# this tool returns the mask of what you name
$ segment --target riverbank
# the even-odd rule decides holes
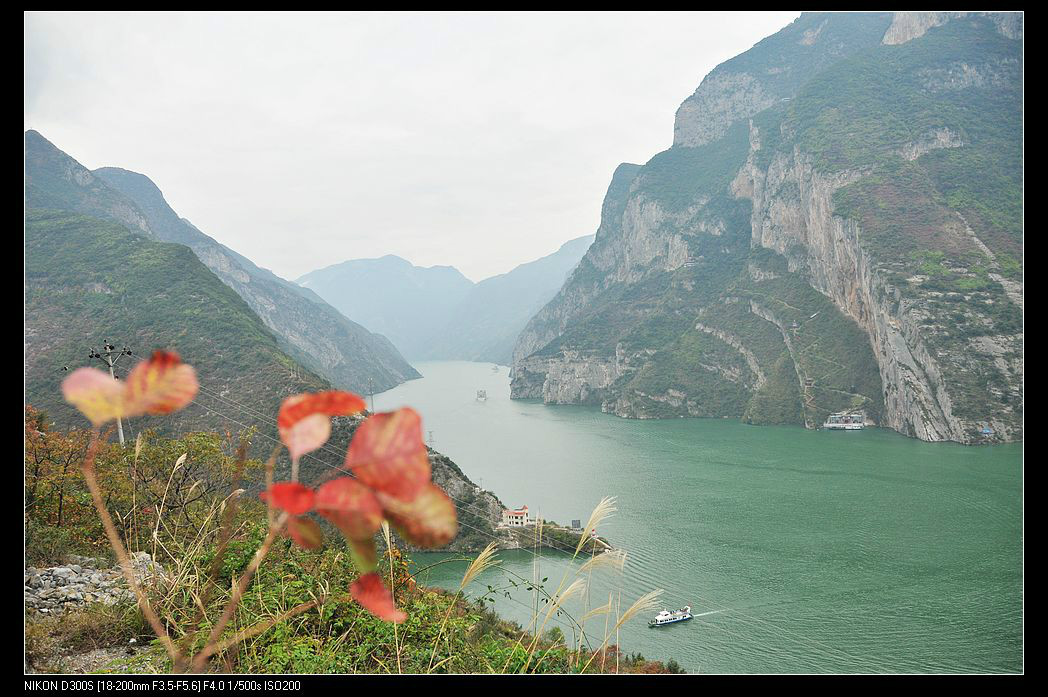
[[[588,555],[596,554],[613,549],[612,545],[600,537],[589,536],[579,550],[582,533],[553,523],[540,526],[534,525],[523,527],[496,527],[498,549],[503,550],[521,549],[546,550],[571,553],[578,549],[580,554]]]
[[[516,672],[567,673],[590,672],[657,673],[680,672],[679,665],[648,660],[636,653],[623,653],[617,646],[596,644],[590,649],[578,651],[569,646],[564,631],[550,629],[538,637],[517,622],[501,618],[481,599],[467,599],[459,594],[417,583],[408,572],[408,560],[395,550],[380,561],[398,603],[409,615],[395,633],[393,625],[375,619],[339,590],[324,598],[321,607],[278,625],[218,657],[212,666],[223,672],[247,674],[272,673],[511,673]],[[135,605],[121,595],[117,603],[81,597],[65,603],[59,612],[26,608],[26,673],[151,673],[170,672],[168,655],[157,643]],[[267,558],[238,612],[248,620],[277,614],[283,606],[308,599],[313,581],[322,579],[335,589],[348,587],[354,575],[344,561],[344,552],[338,547],[314,554],[283,544]],[[151,598],[168,622],[178,625],[195,612],[195,606],[172,602],[171,583],[181,583],[175,574],[150,563],[150,575],[145,577]],[[26,594],[44,587],[43,579],[56,579],[59,587],[91,582],[98,570],[72,563],[32,571]]]

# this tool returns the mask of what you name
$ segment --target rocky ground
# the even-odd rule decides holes
[[[127,608],[133,606],[134,598],[118,566],[109,566],[107,561],[88,557],[70,556],[64,565],[46,568],[27,567],[24,572],[25,644],[25,673],[64,673],[81,674],[95,672],[137,673],[157,671],[156,651],[151,651],[147,636],[134,637],[135,631],[126,626]],[[160,565],[154,562],[147,552],[132,554],[131,561],[137,582],[146,585],[165,582],[169,577]]]
[[[49,614],[61,614],[70,609],[82,607],[91,602],[97,602],[110,605],[133,600],[133,595],[127,585],[119,566],[104,569],[102,560],[85,557],[72,556],[68,565],[41,569],[29,566],[24,573],[24,599],[26,611],[30,613]],[[131,560],[136,578],[140,584],[166,579],[165,571],[145,552],[132,553]]]

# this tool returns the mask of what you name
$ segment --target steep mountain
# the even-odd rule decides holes
[[[520,332],[532,316],[556,294],[594,239],[592,235],[568,241],[552,254],[518,266],[509,272],[486,279],[474,285],[454,309],[441,328],[427,343],[428,349],[424,357],[431,359],[464,359],[508,365],[511,361],[513,348]]]
[[[1022,435],[1022,15],[958,13],[832,14],[803,14],[795,23],[713,70],[677,111],[673,147],[642,165],[621,165],[612,178],[594,243],[558,295],[531,319],[514,349],[513,396],[557,403],[591,403],[626,417],[734,416],[756,423],[820,424],[829,412],[860,407],[879,424],[919,438],[970,443],[1019,439]]]
[[[198,370],[203,398],[193,407],[165,419],[137,418],[133,430],[158,425],[177,430],[218,429],[214,416],[205,407],[213,395],[215,410],[248,421],[236,408],[221,408],[224,397],[264,414],[272,414],[284,396],[306,389],[319,389],[327,384],[324,379],[303,369],[280,348],[275,337],[239,296],[215,277],[186,246],[155,241],[115,223],[64,211],[31,209],[27,212],[25,234],[26,272],[25,341],[27,402],[46,411],[62,425],[83,425],[83,418],[61,399],[60,384],[68,369],[98,362],[87,358],[88,350],[106,339],[131,346],[140,356],[157,347],[173,347]],[[130,365],[118,364],[118,374],[125,374]]]
[[[33,130],[26,133],[26,187],[27,207],[69,211],[116,222],[156,240],[188,245],[210,270],[232,288],[274,333],[280,348],[312,371],[341,387],[365,392],[372,384],[377,392],[418,376],[387,340],[346,319],[316,295],[282,279],[210,238],[176,213],[168,205],[159,189],[146,176],[113,167],[90,172]]]
[[[467,295],[473,283],[454,268],[446,266],[418,267],[397,256],[389,255],[380,258],[352,260],[313,271],[297,279],[298,284],[315,292],[349,318],[388,337],[405,356],[415,359],[425,356],[428,337],[437,331],[456,305]]]
[[[510,363],[514,342],[530,317],[554,296],[593,240],[591,235],[568,241],[556,252],[475,284],[452,267],[439,266],[424,268],[392,255],[376,259],[352,260],[311,272],[297,280],[302,286],[314,291],[349,317],[372,329],[388,336],[405,355],[421,360],[456,359]]]

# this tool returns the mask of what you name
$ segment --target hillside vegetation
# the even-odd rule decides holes
[[[306,551],[285,538],[277,540],[251,581],[233,620],[221,636],[228,640],[245,631],[247,637],[214,655],[208,669],[234,673],[329,673],[680,672],[674,661],[664,664],[621,652],[598,631],[576,650],[577,620],[559,616],[549,623],[540,615],[529,629],[500,619],[488,606],[500,584],[464,583],[466,593],[453,593],[418,585],[410,555],[397,541],[390,547],[378,536],[383,551],[378,566],[406,620],[396,625],[380,620],[352,599],[347,591],[358,576],[337,530],[325,525],[325,547]],[[253,495],[237,497],[234,509],[228,494],[266,466],[261,462],[237,457],[239,442],[205,431],[170,439],[147,431],[135,449],[103,444],[95,460],[95,471],[109,511],[130,551],[147,553],[164,568],[160,581],[149,587],[149,598],[170,637],[186,651],[199,650],[228,598],[231,586],[245,571],[266,535],[266,507]],[[26,414],[27,566],[39,567],[66,562],[73,553],[111,563],[112,555],[78,467],[91,442],[88,432],[52,429],[47,415],[31,409]],[[136,604],[105,604],[69,605],[60,616],[27,612],[26,663],[31,671],[171,672],[173,665]],[[554,597],[552,587],[533,588],[547,602]]]

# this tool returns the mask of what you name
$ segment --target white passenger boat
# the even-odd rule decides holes
[[[865,428],[866,417],[864,412],[842,412],[840,413],[830,414],[823,425],[823,429],[828,430],[861,430]]]
[[[660,612],[648,623],[649,627],[655,627],[675,623],[692,619],[691,609],[690,605],[675,611],[664,610]]]

